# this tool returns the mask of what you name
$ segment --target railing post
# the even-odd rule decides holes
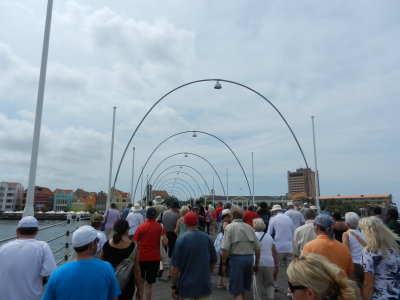
[[[66,227],[65,241],[64,254],[64,261],[67,262],[69,257],[70,250],[69,250],[71,242],[71,233],[72,223],[71,225],[72,216],[71,214],[67,214]]]
[[[81,213],[76,213],[76,228],[77,230],[80,226]]]

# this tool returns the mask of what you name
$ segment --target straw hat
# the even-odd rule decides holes
[[[131,212],[132,211],[136,212],[141,210],[142,208],[140,204],[139,203],[135,203],[133,207],[131,208]]]

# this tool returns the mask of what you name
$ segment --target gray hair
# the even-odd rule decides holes
[[[345,221],[351,229],[357,229],[358,227],[358,223],[360,219],[360,217],[354,212],[347,212],[345,215]]]
[[[306,221],[307,220],[311,220],[315,219],[316,215],[317,215],[315,211],[314,210],[309,208],[305,208],[303,214],[303,215]]]
[[[255,231],[260,232],[265,231],[263,230],[267,227],[266,226],[262,218],[257,218],[253,219],[253,227]]]
[[[233,219],[242,219],[243,217],[243,213],[244,215],[243,209],[241,207],[234,205],[236,206],[232,206],[230,210],[231,214]]]

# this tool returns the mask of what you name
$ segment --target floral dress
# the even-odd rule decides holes
[[[362,264],[364,271],[375,275],[374,290],[372,299],[396,300],[400,299],[400,253],[396,252],[388,248],[388,253],[386,258],[384,258],[381,251],[372,251],[367,249],[363,251]]]

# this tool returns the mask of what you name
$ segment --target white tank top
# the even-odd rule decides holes
[[[355,237],[351,234],[349,234],[349,239],[351,256],[352,256],[353,263],[360,264],[361,264],[362,253],[362,249],[364,248],[361,244],[357,239],[356,237]],[[349,231],[353,231],[356,234],[367,244],[366,239],[358,229],[349,229]]]

